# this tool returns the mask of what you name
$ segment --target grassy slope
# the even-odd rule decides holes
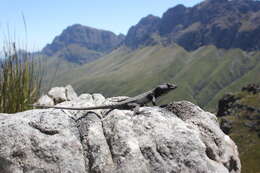
[[[240,90],[241,87],[245,85],[245,83],[253,83],[260,82],[259,78],[260,74],[260,63],[258,62],[256,66],[253,69],[246,73],[240,78],[231,83],[228,87],[225,88],[220,90],[213,98],[210,102],[209,101],[208,107],[214,107],[212,106],[217,105],[217,103],[220,97],[224,95],[226,93]],[[258,56],[260,57],[259,53]]]
[[[82,63],[90,62],[96,59],[97,59],[103,55],[103,53],[91,50],[88,49],[79,45],[74,44],[70,44],[69,46],[56,52],[55,55],[51,56],[51,57],[40,55],[41,60],[43,68],[44,69],[46,69],[44,77],[44,91],[46,91],[51,88],[50,87],[56,85],[54,84],[59,75],[67,75],[69,71],[70,71],[75,68],[80,67]],[[64,82],[63,85],[66,85],[67,82]]]
[[[72,63],[73,62],[79,64],[83,64],[91,61],[102,56],[103,54],[103,53],[88,49],[84,47],[77,44],[71,44],[66,47],[62,49],[57,52],[56,52],[54,56],[59,56]]]
[[[165,103],[171,100],[179,100],[186,99],[205,107],[214,110],[216,102],[224,92],[231,90],[240,88],[247,83],[255,80],[260,74],[259,68],[260,60],[260,53],[256,52],[246,53],[238,49],[224,50],[215,48],[214,46],[203,47],[193,52],[188,52],[176,45],[168,47],[164,47],[157,45],[131,51],[126,48],[122,47],[116,50],[102,58],[88,64],[76,68],[65,74],[59,75],[56,79],[54,85],[72,84],[74,88],[80,92],[100,92],[107,96],[123,95],[127,95],[131,96],[147,90],[159,83],[166,82],[173,82],[178,84],[179,88],[164,98]]]
[[[62,58],[54,57],[44,57],[46,56],[40,58],[42,59],[40,60],[42,68],[44,73],[43,84],[43,91],[45,92],[49,90],[50,88],[54,86],[56,81],[57,77],[61,75],[65,75],[72,69],[79,67],[79,65],[74,63],[71,63],[67,61]],[[62,85],[66,85],[66,83],[65,83]]]
[[[245,126],[246,121],[247,122],[254,122],[258,121],[257,116],[259,120],[259,114],[247,111],[241,111],[237,112],[237,111],[231,115],[224,117],[232,121],[232,125],[233,127],[231,133],[229,134],[238,146],[238,150],[239,150],[242,167],[242,173],[255,173],[260,171],[260,149],[259,151],[260,145],[260,137],[257,136],[257,131],[251,129]],[[235,95],[242,98],[239,101],[241,104],[250,106],[260,108],[260,93],[256,94],[252,94],[245,92],[240,92]],[[255,119],[251,119],[251,120],[246,117],[249,115],[255,117]]]

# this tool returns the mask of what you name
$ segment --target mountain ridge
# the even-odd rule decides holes
[[[54,56],[63,58],[69,62],[84,64],[95,60],[110,52],[120,46],[124,45],[132,49],[156,44],[167,45],[175,43],[190,51],[196,50],[202,46],[210,45],[214,45],[218,48],[230,49],[231,48],[239,48],[246,51],[260,50],[260,36],[260,2],[251,0],[206,0],[192,7],[187,7],[180,5],[170,8],[160,17],[152,15],[151,14],[141,19],[137,24],[130,27],[126,35],[121,34],[117,35],[110,31],[98,29],[78,24],[72,25],[63,30],[61,34],[55,37],[52,43],[47,45],[42,49],[42,53],[48,56]]]
[[[68,60],[69,62],[84,63],[90,62],[102,56],[103,54],[111,52],[115,48],[119,46],[124,39],[125,36],[121,34],[117,35],[110,31],[102,30],[78,24],[74,24],[64,29],[60,35],[56,36],[51,44],[47,44],[42,50],[42,53],[48,56],[58,56]]]
[[[160,35],[164,39],[164,43],[170,43],[175,42],[189,51],[195,50],[202,46],[209,45],[214,45],[219,48],[223,48],[227,49],[232,48],[239,48],[247,51],[258,50],[260,49],[260,41],[256,38],[260,37],[260,2],[251,0],[235,0],[231,1],[225,0],[206,0],[192,7],[186,7],[183,5],[178,5],[167,10],[162,17],[158,19],[157,27],[152,29],[155,32],[150,32],[144,34],[146,39],[143,39],[142,42],[135,42],[129,47],[135,48],[139,46],[147,45],[147,41],[152,40],[154,34]],[[135,27],[138,32],[138,27],[141,28],[140,23],[145,19],[141,19],[139,23],[131,28]],[[135,35],[137,36],[132,36],[133,39],[140,37],[141,31]],[[127,39],[128,34],[132,34],[130,29],[126,37]]]
[[[186,7],[181,5],[168,9],[162,17],[150,15],[143,18],[135,25],[130,28],[125,38],[109,53],[92,50],[91,54],[99,54],[89,61],[75,66],[74,64],[66,65],[66,61],[62,60],[63,69],[57,76],[57,81],[55,85],[62,85],[65,83],[71,83],[79,91],[87,92],[88,89],[91,92],[99,91],[103,91],[105,95],[111,96],[114,94],[127,94],[132,95],[137,94],[141,89],[167,81],[176,80],[183,87],[176,98],[181,99],[187,99],[205,107],[212,109],[216,104],[218,100],[224,92],[237,89],[247,82],[252,82],[259,74],[259,58],[254,57],[259,54],[258,48],[246,49],[231,47],[218,47],[215,43],[219,44],[223,42],[228,43],[233,39],[224,34],[233,33],[232,26],[229,31],[229,26],[241,21],[242,17],[247,16],[249,24],[245,23],[239,25],[241,30],[248,30],[258,32],[260,29],[260,19],[258,23],[258,17],[260,10],[260,2],[249,0],[230,1],[224,0],[206,0],[192,7]],[[217,41],[210,33],[200,31],[203,25],[210,31],[216,26],[228,28],[222,32],[216,32]],[[81,56],[89,53],[89,50],[82,54],[82,49],[75,51],[74,45],[70,45],[71,50],[75,52]],[[253,42],[258,39],[258,34],[252,36],[250,33],[247,40]],[[59,65],[59,57],[56,56],[52,61]],[[137,82],[140,76],[143,76],[145,80]],[[183,46],[180,42],[184,44],[188,43],[191,48]],[[207,38],[208,42],[203,42],[202,38]],[[256,21],[255,25],[251,27],[252,21]],[[201,36],[197,39],[197,35],[201,32]],[[67,67],[73,67],[73,69],[66,70]],[[230,22],[227,21],[234,19],[234,23]],[[68,59],[73,57],[68,54]],[[185,39],[190,37],[190,41]],[[233,15],[228,14],[235,12]],[[140,72],[143,67],[144,71]],[[176,37],[177,41],[173,41]]]

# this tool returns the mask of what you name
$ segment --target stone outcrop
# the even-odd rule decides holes
[[[237,148],[234,142],[220,130],[216,116],[199,108],[198,106],[186,101],[172,103],[163,108],[159,107],[142,107],[135,116],[131,110],[116,110],[74,111],[51,109],[36,109],[14,114],[0,114],[0,172],[50,172],[54,173],[63,172],[75,172],[79,173],[94,172],[138,172],[142,173],[147,172],[197,172],[226,173],[230,172],[237,173],[241,171],[241,167]],[[70,101],[66,101],[57,105],[64,106],[84,107],[110,103],[121,99],[123,97],[105,98],[100,94],[83,94]]]
[[[252,83],[254,84],[249,84],[246,86],[242,87],[242,91],[244,91],[254,94],[256,94],[260,92],[260,85],[258,84],[256,84]]]
[[[77,94],[74,90],[71,85],[67,85],[66,87],[55,87],[50,90],[46,95],[41,96],[39,100],[35,103],[37,104],[49,106],[53,106],[54,105],[65,101],[69,101],[77,99]]]
[[[219,101],[218,105],[218,109],[217,116],[220,117],[226,116],[231,114],[232,110],[233,107],[235,103],[238,99],[235,95],[231,93],[228,93],[224,95]]]

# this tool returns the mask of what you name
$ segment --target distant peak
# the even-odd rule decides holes
[[[67,27],[67,29],[70,29],[81,28],[93,30],[100,30],[98,29],[93,27],[87,26],[80,24],[74,24],[72,25]]]
[[[214,2],[212,3],[217,2],[224,2],[233,1],[231,0],[207,0],[205,1]]]
[[[155,16],[151,14],[147,15],[145,18],[153,19],[156,18],[160,18],[157,16]]]
[[[147,16],[142,18],[139,23],[150,23],[151,21],[158,20],[161,18],[157,16],[155,16],[150,14],[150,15]]]
[[[51,56],[65,50],[67,51],[69,47],[77,45],[77,47],[83,48],[86,50],[91,50],[95,51],[99,53],[109,52],[120,45],[123,40],[124,40],[125,36],[121,34],[122,35],[117,35],[110,31],[104,30],[82,25],[80,24],[74,24],[70,26],[69,26],[65,29],[62,32],[59,36],[56,36],[52,43],[43,48],[42,52],[47,55]],[[73,56],[69,57],[70,58]]]
[[[83,25],[79,24],[74,24],[70,26],[68,27],[83,27]]]
[[[186,8],[183,4],[179,4],[174,7],[176,9],[180,8],[178,9]]]
[[[248,1],[246,2],[253,1],[257,1],[255,0],[205,0],[207,1],[215,3],[219,3],[232,2],[230,1],[235,2],[244,2]]]

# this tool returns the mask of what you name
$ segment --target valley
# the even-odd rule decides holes
[[[213,46],[205,46],[195,51],[189,52],[175,44],[170,46],[165,47],[161,45],[156,45],[142,48],[132,51],[126,47],[121,47],[115,50],[111,53],[95,61],[73,69],[63,74],[57,74],[53,84],[55,86],[67,83],[72,84],[75,89],[80,92],[88,92],[92,93],[100,91],[106,96],[125,95],[132,96],[149,89],[159,83],[168,82],[176,83],[179,87],[176,91],[170,94],[163,99],[165,102],[172,101],[170,98],[174,98],[174,100],[189,100],[203,107],[215,110],[217,102],[224,93],[240,89],[246,83],[251,83],[255,81],[257,76],[260,76],[260,51],[250,52],[246,52],[239,49],[229,49],[231,50],[218,49]]]

